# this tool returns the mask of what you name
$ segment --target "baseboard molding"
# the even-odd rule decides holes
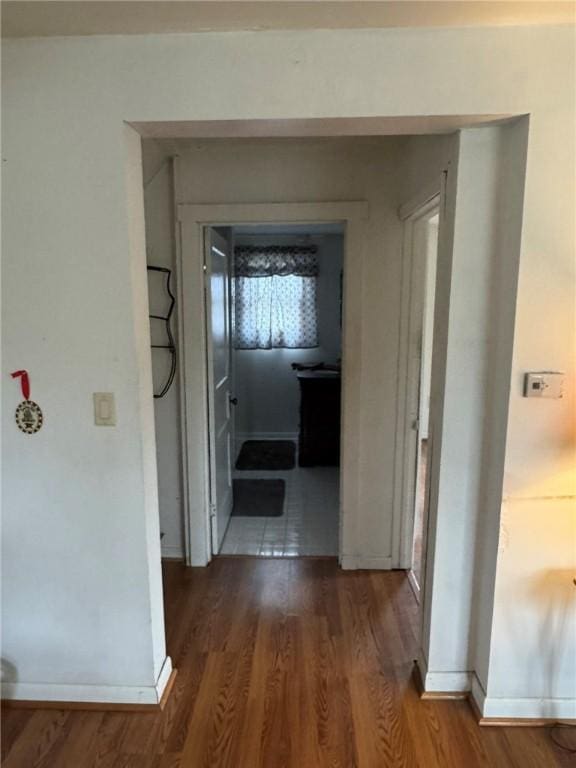
[[[421,653],[418,659],[415,663],[416,675],[420,679],[421,693],[421,698],[426,699],[466,699],[470,693],[472,681],[470,672],[453,671],[445,672],[430,672],[427,667],[427,663]]]
[[[161,544],[161,555],[162,559],[179,560],[184,560],[185,554],[181,546],[177,545]]]
[[[487,717],[479,716],[478,721],[478,725],[482,727],[528,727],[532,728],[539,727],[545,727],[549,728],[559,723],[571,726],[576,727],[576,718],[558,717],[534,718],[529,718],[511,717],[507,718]],[[478,714],[476,709],[472,707],[475,714]]]
[[[472,687],[470,695],[470,701],[473,709],[477,715],[479,724],[483,726],[548,726],[559,721],[576,725],[576,698],[500,698],[488,696],[485,691],[477,676],[473,674]]]
[[[485,701],[481,724],[490,724],[497,720],[543,721],[549,724],[557,721],[570,722],[576,725],[576,699],[544,698],[520,698],[512,699],[487,697]]]
[[[376,556],[348,555],[341,555],[340,560],[340,565],[343,570],[392,570],[392,557]]]
[[[484,726],[528,727],[549,726],[559,721],[576,726],[576,699],[555,699],[551,698],[531,699],[509,699],[488,697],[475,673],[431,673],[427,671],[425,661],[422,654],[413,666],[413,679],[421,700],[450,700],[467,699],[479,725]]]
[[[471,679],[470,702],[472,708],[479,721],[483,718],[484,707],[486,696],[483,686],[476,673],[473,673]]]
[[[141,712],[162,710],[166,704],[173,687],[177,671],[173,669],[170,657],[166,657],[155,686],[103,686],[58,684],[2,683],[2,707],[9,708],[95,710],[99,711],[136,711]]]
[[[464,700],[468,698],[469,693],[465,691],[425,691],[420,670],[418,663],[415,661],[412,672],[412,676],[415,686],[420,698],[424,700]]]
[[[158,705],[158,709],[162,711],[165,707],[168,701],[173,689],[177,673],[177,668],[172,668],[169,676],[159,700]]]
[[[164,704],[162,704],[166,691],[170,692],[174,681],[175,671],[172,665],[172,661],[170,656],[166,656],[158,676],[155,687],[156,695],[156,702],[162,709]]]

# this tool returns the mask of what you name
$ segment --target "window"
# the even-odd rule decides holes
[[[318,266],[315,247],[268,247],[240,246],[235,249],[234,305],[235,309],[235,348],[240,349],[303,348],[318,347],[316,291]]]

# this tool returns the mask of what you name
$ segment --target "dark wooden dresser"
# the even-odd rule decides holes
[[[317,371],[302,371],[297,374],[300,388],[299,466],[306,467],[318,465],[339,466],[340,446],[341,377],[338,372],[319,370]]]

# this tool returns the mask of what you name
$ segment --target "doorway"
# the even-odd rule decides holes
[[[370,386],[375,382],[378,365],[371,365],[370,356],[376,336],[374,329],[379,314],[373,311],[369,323],[358,311],[352,313],[352,321],[348,326],[353,342],[347,351],[356,352],[357,366],[350,366],[351,376],[347,378],[352,396],[348,401],[348,414],[351,421],[357,414],[363,414],[362,423],[356,418],[355,430],[350,430],[349,434],[353,441],[358,432],[363,439],[355,441],[356,446],[348,446],[348,461],[344,461],[344,470],[348,469],[348,482],[344,481],[342,511],[341,520],[345,535],[340,541],[349,542],[344,546],[340,545],[341,561],[345,567],[389,567],[397,562],[395,550],[388,558],[388,551],[381,547],[375,520],[383,508],[381,489],[374,468],[376,461],[373,456],[376,451],[370,450],[374,442],[377,405],[377,397],[370,397],[371,393],[376,394],[376,387]],[[186,245],[184,253],[186,264],[185,271],[193,274],[193,280],[179,280],[187,297],[195,291],[189,291],[204,280],[197,272],[198,263],[190,252],[189,244],[193,243],[191,251],[198,252],[202,239],[198,232],[209,224],[227,227],[238,221],[233,205],[189,204],[197,209],[189,222],[185,204],[179,204],[179,234]],[[367,234],[366,238],[365,255],[353,250],[354,258],[347,283],[356,285],[352,295],[355,307],[360,307],[362,303],[376,309],[376,287],[382,284],[376,277],[382,277],[381,271],[375,267],[381,261],[373,247],[381,230],[376,221],[369,218],[368,225],[361,225]],[[193,545],[204,534],[198,519],[191,514],[186,519],[191,551],[190,562],[196,565],[205,564],[212,556],[213,549],[209,542],[204,552],[196,560]],[[199,348],[204,355],[203,346],[188,342],[188,333],[183,356],[183,366],[186,370],[186,376],[200,376],[205,359],[198,365],[197,352]],[[202,398],[206,399],[206,390],[186,387],[184,396],[188,399],[185,417],[192,422],[200,412]],[[205,470],[200,452],[194,455],[198,448],[194,443],[197,437],[202,437],[203,424],[199,422],[199,431],[190,430],[191,439],[187,443],[187,448],[192,448],[185,457],[189,467],[194,466],[197,472]],[[202,483],[187,482],[186,494],[190,504],[198,504],[198,511],[205,511],[206,505],[200,506]],[[194,310],[190,312],[181,300],[180,306],[183,312],[188,314],[186,321],[188,327],[194,327],[193,333],[202,327],[201,314]],[[246,214],[245,223],[262,221],[258,212],[254,213],[257,205],[245,204]],[[395,510],[397,505],[399,484],[395,484],[393,500]],[[193,195],[188,196],[179,191],[178,200],[195,199]],[[413,543],[410,529],[407,539],[411,556]],[[449,238],[445,238],[447,246],[442,252],[449,255],[451,244]],[[396,272],[397,276],[405,275],[404,259],[402,265]],[[445,281],[444,299],[450,295],[449,284]],[[218,199],[231,199],[223,195],[223,191],[218,189]],[[445,328],[441,327],[437,337],[441,342]],[[436,450],[435,468],[439,466],[439,451]],[[394,460],[404,445],[398,441],[399,450],[395,451]],[[400,416],[396,423],[401,422],[403,411],[399,407],[397,412]],[[384,313],[387,304],[383,301],[380,306]],[[364,349],[363,357],[358,352],[363,343]],[[272,220],[277,223],[283,218],[274,216]],[[391,324],[390,339],[395,334]],[[290,199],[301,199],[293,193]],[[449,218],[454,212],[448,206]],[[214,216],[213,210],[223,209]],[[398,396],[398,405],[404,405]],[[385,511],[391,508],[386,498],[387,506]],[[382,454],[378,451],[378,462]],[[343,411],[347,412],[345,401]],[[411,471],[408,466],[405,475]],[[369,477],[373,482],[365,482]],[[433,561],[430,557],[429,568]],[[397,390],[402,393],[402,386]],[[302,219],[297,215],[296,221]],[[454,200],[453,194],[449,202]],[[427,603],[424,596],[422,602]],[[379,329],[385,324],[380,323]],[[390,371],[394,370],[391,363]],[[366,514],[372,509],[371,515]]]
[[[346,295],[359,287],[344,278],[346,253],[352,243],[361,251],[365,203],[262,204],[258,205],[178,205],[180,240],[178,257],[182,298],[181,352],[183,363],[185,473],[189,489],[187,522],[192,564],[206,564],[215,554],[293,557],[304,556],[341,556],[350,527],[346,525],[346,509],[354,510],[352,482],[345,483],[346,473],[354,473],[353,441],[346,438],[353,416],[354,389],[348,386],[347,366],[354,365],[357,349],[346,323]],[[307,257],[303,275],[285,275],[290,281],[302,276],[307,285],[291,285],[288,294],[297,293],[297,305],[318,308],[315,333],[311,316],[305,316],[304,338],[299,340],[294,326],[268,329],[257,328],[237,311],[240,291],[261,290],[256,307],[260,309],[269,298],[264,287],[239,284],[250,276],[239,272],[236,250],[249,248],[258,240],[269,247],[295,249]],[[257,463],[279,444],[292,444],[292,468],[274,463],[267,467]],[[233,513],[239,495],[237,485],[263,485],[263,498],[244,494],[244,513]],[[266,333],[278,336],[285,344],[254,346],[250,333],[259,338]],[[281,395],[269,396],[266,382],[275,373]],[[256,466],[246,463],[245,448],[256,449]],[[286,306],[273,310],[285,319]],[[227,270],[229,288],[225,288],[222,275]],[[309,300],[313,277],[315,300]],[[267,304],[266,319],[270,323],[271,311]],[[204,541],[204,555],[200,555],[200,541]],[[240,319],[245,326],[235,328]]]
[[[239,225],[223,228],[206,227],[207,343],[209,366],[209,385],[212,554],[270,557],[338,556],[339,491],[344,225],[338,222],[317,224],[273,224]],[[221,266],[223,255],[229,262],[229,290],[222,287]],[[229,338],[226,354],[221,348]]]

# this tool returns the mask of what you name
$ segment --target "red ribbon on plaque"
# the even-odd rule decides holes
[[[19,370],[11,373],[12,378],[21,378],[21,387],[22,393],[24,400],[30,400],[30,385],[28,372],[25,370]]]

